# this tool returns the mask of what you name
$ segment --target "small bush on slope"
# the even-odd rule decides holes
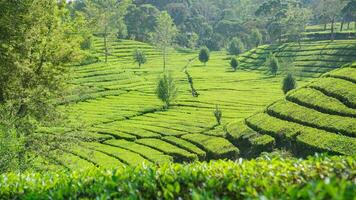
[[[98,170],[75,172],[70,173],[66,172],[32,173],[17,174],[17,173],[4,174],[0,176],[0,197],[6,199],[140,199],[218,199],[222,198],[227,199],[353,199],[356,192],[356,186],[354,178],[356,167],[356,157],[311,157],[306,160],[271,158],[267,159],[234,162],[230,161],[216,161],[208,163],[195,163],[186,165],[178,164],[168,164],[160,167],[154,166],[147,166],[129,167],[111,171]]]

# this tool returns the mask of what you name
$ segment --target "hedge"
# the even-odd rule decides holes
[[[341,133],[348,136],[352,137],[356,137],[356,118],[346,117],[322,113],[315,110],[304,107],[291,102],[282,100],[275,103],[268,107],[267,110],[268,114],[284,120],[290,121],[301,124],[305,126],[309,126],[314,128],[321,129],[331,132],[337,133]]]
[[[217,137],[200,134],[190,134],[182,136],[182,138],[196,145],[200,148],[206,151],[207,155],[207,159],[222,159],[226,158],[233,159],[237,158],[239,155],[239,149],[232,144],[227,140],[226,139],[221,137]]]
[[[0,175],[0,198],[5,199],[134,199],[267,199],[348,199],[353,200],[356,193],[355,175],[356,165],[356,157],[311,157],[306,160],[296,159],[285,159],[278,157],[268,157],[256,160],[246,161],[241,159],[235,162],[229,161],[198,162],[186,165],[178,164],[170,164],[159,166],[142,165],[135,167],[127,167],[114,170],[94,170],[67,172],[49,172],[35,173],[31,172],[21,173],[10,173]]]

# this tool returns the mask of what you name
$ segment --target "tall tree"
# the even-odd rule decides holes
[[[284,93],[285,94],[286,94],[290,91],[296,88],[297,84],[295,79],[292,74],[287,74],[287,75],[283,80],[282,85],[282,89]]]
[[[109,54],[109,39],[113,37],[119,33],[122,29],[126,29],[124,22],[124,17],[126,13],[127,8],[130,4],[132,0],[85,0],[86,9],[86,13],[87,13],[93,27],[94,32],[102,36],[104,40],[104,48],[105,62],[107,62]]]
[[[128,7],[127,15],[126,13],[125,20],[125,24],[127,25],[127,29],[129,37],[141,41],[145,41],[145,42],[149,40],[149,34],[154,31],[154,27],[156,26],[156,19],[159,14],[159,10],[154,6],[149,4],[145,4],[138,6],[137,6],[133,4]]]
[[[167,69],[166,68],[166,58],[167,48],[172,45],[174,38],[175,37],[177,33],[177,29],[172,19],[168,13],[164,11],[160,13],[160,14],[157,18],[157,20],[155,30],[151,37],[152,42],[156,45],[162,50],[163,58],[163,70]]]
[[[283,19],[283,23],[287,24],[286,25],[286,29],[285,33],[288,38],[288,40],[296,42],[298,42],[298,43],[300,47],[300,44],[303,33],[305,33],[307,24],[309,21],[311,17],[311,12],[309,9],[301,7],[298,5],[295,7],[289,7],[286,13],[286,18]]]
[[[343,30],[343,26],[345,22],[348,24],[348,27],[346,28],[350,29],[350,22],[354,21],[355,23],[355,30],[356,28],[356,0],[350,0],[344,7],[341,12],[342,14],[342,23],[340,29],[341,32]]]
[[[41,136],[35,135],[35,129],[37,125],[45,125],[57,121],[58,115],[54,100],[62,95],[65,91],[65,81],[68,75],[68,69],[65,64],[80,58],[81,57],[80,42],[83,39],[77,34],[81,25],[76,23],[75,16],[70,16],[67,7],[66,1],[50,0],[22,0],[20,1],[0,1],[0,96],[0,126],[4,128],[5,135],[15,131],[19,141],[24,137],[23,147],[22,151],[17,154],[16,159],[27,159],[27,155],[31,155],[31,151],[39,151],[42,147],[38,144],[50,136]],[[4,137],[0,136],[0,140]]]
[[[330,39],[333,40],[334,40],[334,32],[335,30],[334,25],[336,21],[340,19],[341,15],[341,10],[345,7],[346,3],[345,1],[337,0],[319,0],[317,4],[316,5],[316,9],[319,16],[324,18],[325,20],[326,21],[331,23],[331,29],[330,27],[331,34]]]
[[[285,25],[282,21],[282,19],[286,17],[286,13],[289,6],[289,2],[280,0],[268,0],[261,4],[260,6],[256,11],[256,16],[262,19],[263,22],[268,33],[270,38],[270,42],[275,42],[276,40],[281,41],[284,29],[284,25]]]

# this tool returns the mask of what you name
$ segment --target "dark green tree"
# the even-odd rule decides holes
[[[296,85],[296,81],[292,74],[289,74],[283,79],[282,88],[283,91],[285,95],[286,94],[291,90],[295,89],[297,84]]]
[[[261,33],[258,29],[254,28],[256,29],[253,29],[251,33],[249,39],[251,48],[252,47],[257,47],[263,43],[263,37]]]
[[[171,74],[169,74],[165,72],[160,78],[157,85],[156,94],[159,99],[163,102],[165,103],[165,108],[169,108],[169,107],[174,100],[176,99],[178,92],[176,85],[173,78],[172,78]]]
[[[124,19],[125,19],[125,23],[127,27],[127,30],[129,38],[137,40],[146,42],[149,41],[150,37],[150,33],[154,32],[156,25],[157,16],[159,15],[159,10],[154,6],[150,4],[145,4],[138,6],[131,4],[128,8],[127,13]]]
[[[245,50],[244,45],[240,39],[235,37],[236,38],[233,38],[231,42],[228,45],[228,51],[230,55],[235,55],[235,56],[240,54]]]
[[[238,65],[238,61],[236,57],[232,57],[230,63],[231,68],[235,71],[237,70]]]
[[[270,53],[270,54],[267,60],[268,60],[267,64],[270,72],[272,75],[276,76],[277,73],[279,68],[279,62],[278,60],[273,53]]]
[[[142,64],[145,64],[147,60],[145,53],[142,50],[136,49],[133,54],[133,58],[135,63],[138,63],[139,67],[140,68]]]
[[[210,57],[210,52],[208,48],[205,47],[201,49],[199,53],[199,61],[203,63],[204,63],[205,67],[207,65],[205,64],[209,61]]]
[[[73,32],[78,33],[83,26],[82,21],[78,21],[79,13],[69,14],[66,1],[48,0],[23,0],[19,1],[0,1],[0,98],[0,125],[1,129],[0,142],[1,149],[6,146],[12,151],[18,151],[14,157],[23,167],[18,170],[23,170],[31,162],[30,158],[41,153],[49,153],[48,149],[52,144],[49,140],[52,136],[35,132],[38,125],[45,126],[53,125],[61,119],[61,114],[57,108],[55,100],[63,96],[66,92],[66,84],[69,71],[67,64],[81,59],[82,55],[80,44],[84,39],[80,34],[72,34]],[[7,146],[9,141],[18,141]],[[16,166],[9,164],[9,168]]]

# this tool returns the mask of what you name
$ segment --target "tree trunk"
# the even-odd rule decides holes
[[[5,102],[4,91],[3,93],[3,88],[0,87],[0,104],[3,104]]]
[[[324,31],[326,31],[327,27],[327,23],[325,23],[324,26]]]
[[[334,41],[334,25],[335,19],[333,16],[331,24],[331,41]]]
[[[166,47],[164,47],[163,50],[163,69],[165,72],[166,66]]]
[[[343,31],[344,21],[343,19],[341,23],[340,32],[342,32]]]
[[[105,32],[104,37],[104,49],[105,53],[104,51],[105,55],[105,63],[107,63],[108,57],[108,53],[107,40],[107,36]]]
[[[349,31],[350,27],[350,21],[348,21],[347,28]]]

